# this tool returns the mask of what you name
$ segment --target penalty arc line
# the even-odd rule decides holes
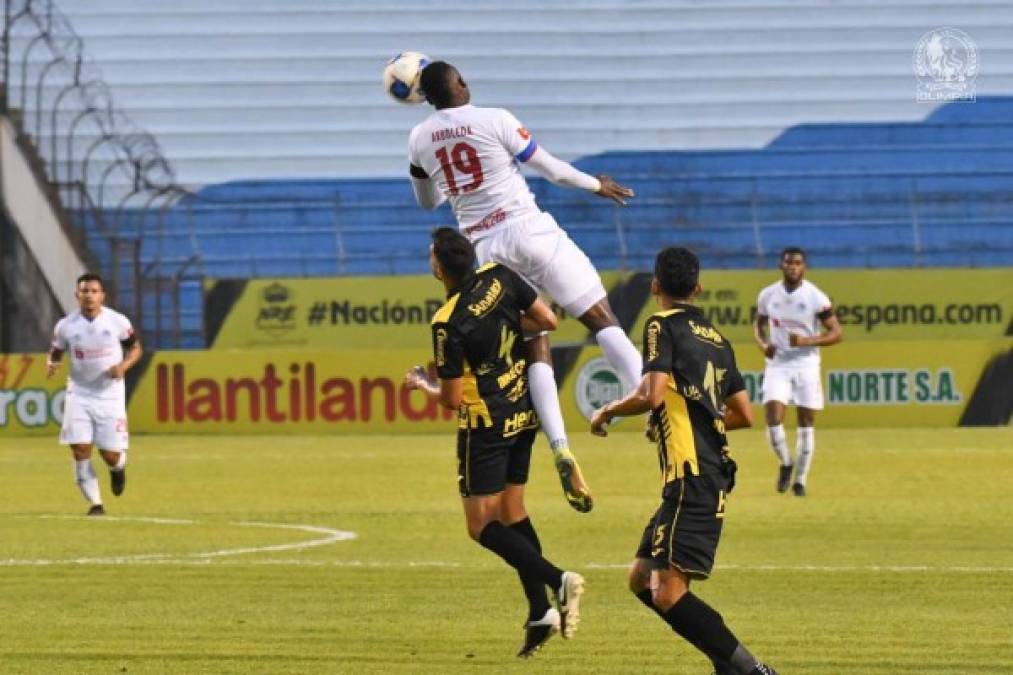
[[[281,544],[235,548],[183,554],[177,553],[157,553],[120,556],[86,557],[67,559],[0,559],[0,567],[21,566],[40,566],[70,564],[85,565],[125,565],[151,563],[184,564],[246,554],[270,552],[303,550],[355,539],[358,535],[354,532],[309,525],[237,521],[226,523],[231,526],[302,531],[326,536],[305,541]],[[45,519],[63,519],[86,520],[93,522],[136,522],[175,525],[196,525],[199,521],[142,517],[105,517],[98,519],[83,517],[51,516],[38,516]]]
[[[232,560],[228,557],[254,553],[302,550],[357,538],[357,533],[319,526],[295,524],[237,521],[225,523],[232,526],[292,530],[326,535],[319,538],[293,543],[238,548],[185,554],[173,553],[161,553],[69,559],[0,559],[0,567],[66,565],[137,565],[152,564],[175,565],[251,565],[368,568],[453,568],[482,569],[491,565],[471,565],[449,561],[413,561],[313,560],[289,559]],[[716,570],[756,572],[816,572],[837,573],[858,572],[881,573],[917,573],[940,572],[981,574],[986,573],[1013,573],[1013,566],[984,566],[962,565],[939,566],[921,565],[752,565],[729,564],[716,566]],[[107,516],[100,519],[78,516],[40,515],[34,517],[46,519],[86,520],[90,522],[137,522],[170,525],[199,525],[197,520],[147,517],[125,517]],[[588,569],[614,570],[628,569],[629,563],[603,563],[591,562],[582,566]]]

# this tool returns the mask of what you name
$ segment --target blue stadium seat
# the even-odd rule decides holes
[[[697,249],[707,267],[748,268],[773,265],[780,248],[802,244],[820,267],[1010,266],[1013,260],[1013,98],[991,98],[972,105],[944,105],[922,124],[807,124],[788,129],[765,149],[706,152],[613,152],[586,158],[576,164],[588,172],[612,174],[635,189],[638,195],[627,209],[617,209],[594,196],[561,189],[537,178],[530,181],[533,193],[601,269],[649,269],[656,249],[673,243]],[[162,215],[110,212],[83,219],[102,265],[111,265],[114,238],[141,238],[141,264],[166,275],[199,259],[192,272],[220,278],[239,277],[409,274],[429,272],[425,252],[432,227],[454,223],[446,206],[428,214],[417,208],[406,179],[361,180],[250,180],[208,186]],[[198,283],[181,292],[180,344],[194,346],[202,340],[202,293]],[[153,295],[144,297],[145,315],[153,312]],[[129,270],[121,260],[120,279],[129,280]],[[132,290],[124,287],[121,297],[132,300]]]

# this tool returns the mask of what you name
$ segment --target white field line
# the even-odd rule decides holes
[[[729,565],[715,565],[716,570],[731,571],[778,571],[804,572],[808,571],[834,573],[860,572],[919,573],[931,572],[976,573],[1013,573],[1013,566],[962,566],[896,565],[754,565],[731,564]],[[584,567],[594,569],[629,569],[629,563],[615,564],[589,563]]]
[[[325,527],[307,525],[238,521],[227,523],[232,526],[292,530],[326,535],[318,538],[285,544],[245,547],[184,554],[174,553],[156,553],[120,556],[96,557],[85,557],[65,559],[0,559],[0,567],[21,566],[39,566],[73,564],[82,565],[124,565],[149,563],[188,564],[231,556],[255,553],[302,550],[357,538],[357,533]],[[111,517],[91,518],[83,516],[44,516],[37,516],[44,519],[64,519],[87,520],[91,522],[136,522],[171,525],[196,525],[199,521],[142,517]]]
[[[476,569],[489,568],[494,565],[470,564],[450,561],[312,560],[284,558],[245,560],[235,560],[228,557],[254,553],[302,550],[357,538],[357,533],[319,526],[296,524],[237,521],[226,523],[231,526],[291,530],[325,535],[319,538],[285,544],[246,547],[185,554],[171,553],[156,553],[122,556],[69,558],[65,559],[0,559],[0,567],[70,565],[224,565],[360,568],[455,568]],[[811,572],[834,573],[862,572],[871,573],[939,573],[1000,574],[1013,573],[1013,566],[925,565],[753,565],[730,564],[716,566],[716,570],[755,572]],[[137,522],[167,525],[200,525],[197,520],[145,517],[126,517],[106,516],[98,519],[84,516],[40,515],[36,516],[16,516],[53,519],[85,520],[89,522]],[[591,562],[577,568],[585,569],[626,570],[630,563],[605,563]]]

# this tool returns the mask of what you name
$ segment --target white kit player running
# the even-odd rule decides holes
[[[65,352],[70,352],[70,365],[60,442],[71,447],[74,458],[77,484],[83,496],[91,505],[88,515],[105,515],[97,477],[91,459],[92,445],[97,446],[102,457],[110,469],[111,490],[118,497],[125,489],[128,440],[124,375],[142,356],[141,346],[127,317],[103,305],[105,294],[102,280],[97,274],[84,274],[78,280],[75,294],[80,308],[57,323],[47,365],[47,377],[53,377]]]
[[[520,170],[522,162],[555,184],[591,192],[622,205],[634,193],[606,176],[593,177],[578,170],[541,149],[520,122],[506,109],[476,107],[470,104],[470,90],[454,66],[438,60],[426,66],[421,75],[421,87],[436,111],[412,130],[409,141],[410,170],[414,192],[419,205],[431,211],[449,199],[462,233],[474,243],[479,263],[494,261],[509,267],[546,294],[588,328],[628,389],[632,390],[640,382],[641,357],[612,313],[602,281],[590,260],[547,213],[540,210]],[[567,500],[578,511],[588,511],[593,507],[590,492],[568,447],[547,338],[543,335],[528,340],[530,394],[553,452]]]
[[[790,483],[795,496],[806,496],[806,483],[815,448],[814,420],[815,412],[824,406],[820,369],[820,347],[834,345],[842,340],[842,330],[829,297],[813,284],[804,279],[806,268],[805,252],[793,246],[783,251],[780,260],[783,279],[763,289],[759,294],[754,334],[759,347],[767,358],[762,388],[769,441],[780,462],[777,491],[786,492]],[[785,407],[790,404],[796,405],[798,422],[795,461],[790,457],[783,423]]]

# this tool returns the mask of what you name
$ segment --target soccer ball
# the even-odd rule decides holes
[[[383,75],[385,89],[392,98],[400,103],[407,104],[417,104],[425,101],[425,96],[420,87],[420,79],[421,71],[431,61],[426,55],[416,52],[402,52],[387,62]]]

